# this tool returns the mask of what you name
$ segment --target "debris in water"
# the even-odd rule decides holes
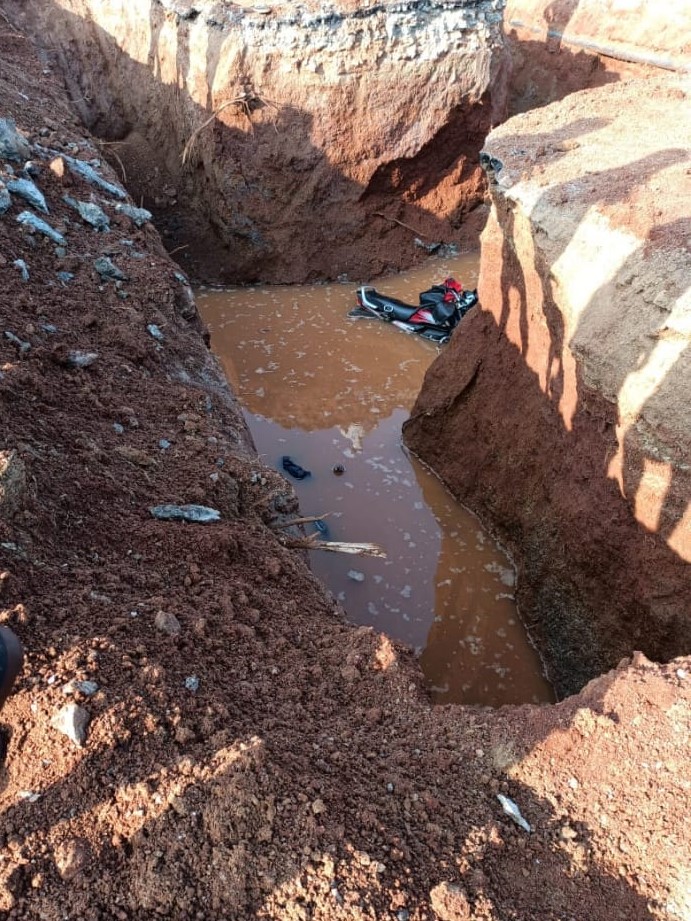
[[[185,679],[185,688],[190,691],[195,692],[199,689],[200,681],[198,677],[194,676],[190,676]]]
[[[66,245],[67,242],[64,236],[57,231],[47,223],[29,211],[23,211],[17,217],[17,222],[45,235],[54,242],[60,245]]]
[[[340,476],[345,473],[345,468],[343,464],[336,464],[332,469],[333,473],[338,476]]]
[[[73,273],[65,271],[61,271],[57,273],[57,276],[63,286],[66,287],[69,282],[75,277]]]
[[[287,472],[295,478],[301,480],[311,475],[311,471],[305,469],[296,463],[288,456],[282,456],[282,469]]]
[[[27,179],[13,179],[6,182],[7,190],[22,198],[35,208],[48,215],[49,211],[45,199],[42,193],[32,181]]]
[[[360,583],[365,581],[365,574],[359,571],[353,570],[352,569],[348,571],[347,576],[352,580]]]
[[[163,505],[151,507],[149,511],[152,516],[160,520],[178,520],[196,523],[205,523],[214,522],[220,520],[221,516],[220,512],[212,508],[200,505],[191,504],[183,505],[167,504]]]
[[[509,798],[501,794],[497,794],[497,798],[499,801],[505,814],[509,816],[517,825],[529,833],[532,831],[530,824],[524,819],[520,812],[519,808],[515,802]]]

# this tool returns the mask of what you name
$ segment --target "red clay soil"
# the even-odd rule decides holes
[[[657,666],[639,657],[557,706],[489,709],[430,706],[413,655],[368,628],[353,628],[310,573],[301,551],[287,548],[267,521],[297,511],[290,485],[252,456],[238,409],[206,348],[184,287],[150,224],[139,230],[99,197],[113,228],[103,235],[82,224],[61,196],[88,201],[94,189],[69,174],[62,181],[35,155],[51,223],[67,235],[67,255],[17,224],[18,200],[0,220],[0,401],[2,448],[15,476],[4,480],[0,522],[1,620],[17,631],[28,655],[15,692],[2,711],[4,749],[0,798],[0,917],[4,919],[330,919],[603,921],[686,917],[688,870],[690,660]],[[12,116],[27,139],[90,160],[95,154],[66,107],[58,78],[40,68],[23,38],[4,29],[0,38],[0,117]],[[197,502],[220,509],[221,522],[200,526],[152,519],[148,508],[163,502]],[[54,716],[72,699],[91,717],[82,747],[53,727]],[[95,274],[93,261],[104,253],[129,277],[118,289]],[[513,798],[533,830],[528,834],[502,812],[497,792]],[[64,693],[67,681],[96,681],[94,695]],[[98,354],[86,369],[69,366],[75,349]],[[25,260],[31,277],[24,283],[16,259]],[[156,323],[164,337],[159,343],[146,329]],[[24,350],[6,331],[32,346]],[[58,270],[75,274],[61,283]]]

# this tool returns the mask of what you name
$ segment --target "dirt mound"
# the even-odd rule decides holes
[[[661,667],[640,660],[604,677],[557,707],[491,710],[429,706],[412,656],[371,630],[349,627],[297,551],[286,548],[270,523],[297,510],[289,485],[255,458],[236,405],[206,348],[185,283],[148,222],[141,227],[115,206],[128,202],[89,183],[74,158],[117,189],[117,177],[105,167],[65,106],[59,79],[40,67],[23,38],[4,30],[0,40],[0,118],[12,117],[32,147],[31,179],[44,195],[50,213],[41,215],[67,242],[57,244],[16,221],[28,205],[15,194],[0,222],[2,313],[0,375],[2,451],[24,470],[0,519],[1,619],[19,633],[28,653],[23,673],[2,714],[5,753],[0,796],[0,916],[9,919],[255,918],[420,920],[468,915],[474,919],[636,919],[684,917],[689,778],[687,751],[691,693],[688,661]],[[221,522],[206,525],[156,520],[149,508],[168,502],[205,504],[221,511]],[[80,747],[54,726],[70,702],[85,710],[86,738]],[[109,233],[93,230],[64,196],[100,208],[111,224]],[[497,793],[513,798],[533,830],[527,833],[502,812]]]

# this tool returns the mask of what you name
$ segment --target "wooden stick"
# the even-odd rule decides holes
[[[390,217],[386,215],[381,212],[373,212],[373,216],[378,216],[391,222],[399,225],[421,237],[429,238],[429,235],[423,233],[410,225],[403,222],[397,219]]]
[[[357,555],[363,555],[383,558],[387,556],[386,551],[376,544],[364,542],[353,542],[323,541],[318,539],[316,534],[300,538],[284,538],[283,542],[286,547],[293,549],[322,550]]]
[[[275,522],[270,525],[273,529],[278,530],[287,529],[294,526],[322,521],[331,514],[327,513],[320,516],[309,516],[296,518],[283,522]]]

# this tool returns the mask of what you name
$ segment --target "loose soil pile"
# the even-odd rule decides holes
[[[0,220],[2,449],[8,462],[1,507],[2,622],[12,625],[27,648],[27,661],[16,690],[2,714],[5,753],[0,798],[0,916],[9,919],[256,918],[297,919],[591,919],[684,918],[688,864],[690,660],[658,666],[638,657],[557,706],[485,710],[468,707],[430,708],[411,654],[369,629],[352,628],[310,573],[301,552],[285,547],[270,523],[297,510],[289,485],[254,457],[236,405],[206,348],[187,288],[150,225],[140,228],[71,170],[49,169],[36,144],[87,161],[97,155],[66,107],[59,78],[42,70],[24,38],[3,27],[1,38],[0,117],[13,117],[30,144],[50,213],[43,216],[68,239],[62,249],[15,220],[27,204],[16,199]],[[148,508],[166,502],[199,502],[221,510],[220,523],[197,525],[154,520]],[[96,199],[111,221],[111,232],[96,233],[62,200],[65,193],[80,201]],[[55,716],[72,701],[90,717],[83,746],[54,727]],[[528,834],[502,812],[497,793],[512,797],[533,829]],[[128,278],[119,285],[98,275],[93,263],[104,255]],[[98,356],[86,367],[74,367],[76,351]],[[28,265],[28,282],[14,263],[21,258]]]

